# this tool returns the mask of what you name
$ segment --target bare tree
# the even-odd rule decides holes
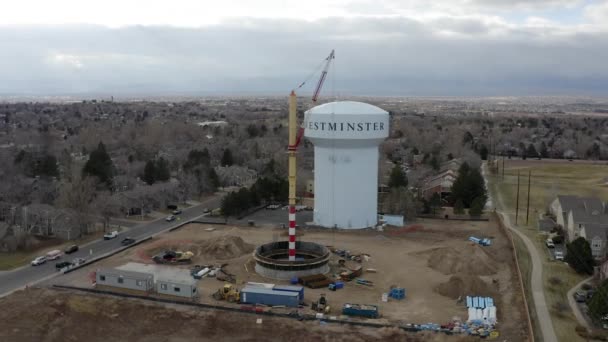
[[[91,204],[95,196],[96,182],[92,177],[86,177],[84,178],[79,175],[75,175],[73,178],[71,183],[65,182],[61,184],[58,197],[56,203],[59,207],[72,209],[76,211],[77,215],[77,220],[81,234],[86,234],[91,220]]]

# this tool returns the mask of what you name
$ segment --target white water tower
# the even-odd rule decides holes
[[[325,227],[336,227],[346,229],[359,229],[375,226],[377,222],[379,144],[389,136],[389,114],[380,108],[366,103],[350,101],[338,101],[317,106],[307,111],[304,122],[305,135],[314,145],[314,181],[315,195],[314,224]]]

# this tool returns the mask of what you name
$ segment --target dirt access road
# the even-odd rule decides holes
[[[556,342],[558,341],[549,312],[544,293],[542,273],[543,271],[542,264],[542,260],[536,248],[531,240],[512,225],[509,216],[501,210],[497,211],[502,217],[504,224],[512,232],[516,234],[521,238],[530,254],[532,262],[531,283],[531,288],[533,300],[542,334],[545,342]],[[504,207],[501,195],[497,193],[496,198],[492,198],[491,201],[500,208]],[[487,166],[485,163],[482,168],[482,172],[487,184],[486,171],[487,173]],[[489,196],[492,197],[492,193],[488,192]]]

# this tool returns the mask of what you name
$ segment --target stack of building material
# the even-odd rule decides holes
[[[487,238],[479,238],[472,236],[470,238],[469,236],[469,241],[473,242],[482,246],[490,246],[491,244],[491,239]]]
[[[390,289],[389,296],[392,298],[400,300],[405,298],[405,289],[403,288],[397,287]]]
[[[299,278],[299,282],[304,286],[315,289],[315,288],[319,288],[326,287],[330,284],[334,282],[325,276],[326,275],[321,274],[317,274],[315,275],[305,276]]]
[[[468,322],[479,324],[488,324],[495,325],[497,318],[497,309],[494,305],[494,300],[490,297],[466,296],[466,305],[468,309],[469,318]]]

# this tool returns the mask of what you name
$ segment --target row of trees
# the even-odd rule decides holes
[[[221,206],[222,212],[224,216],[235,216],[253,207],[260,205],[262,202],[267,203],[277,202],[282,203],[286,202],[288,198],[288,183],[286,179],[276,176],[271,177],[260,177],[249,189],[243,186],[239,191],[230,193],[223,198]]]

